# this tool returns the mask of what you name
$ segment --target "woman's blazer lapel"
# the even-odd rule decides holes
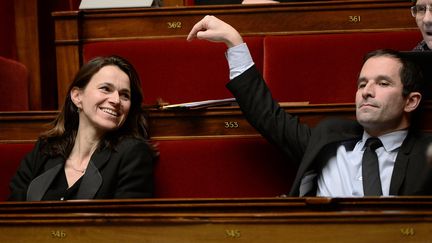
[[[83,176],[80,186],[76,196],[77,199],[93,199],[100,188],[103,182],[102,176],[100,172],[101,168],[107,163],[111,155],[110,149],[106,148],[101,151],[94,154],[90,160],[85,173]]]
[[[50,168],[32,180],[27,190],[27,201],[40,201],[45,194],[52,182],[60,171],[60,170],[64,168],[64,158],[58,157],[47,162],[46,168]]]
[[[106,148],[100,152],[96,152],[92,157],[89,162],[86,172],[83,176],[80,186],[76,196],[77,199],[93,199],[101,186],[103,181],[102,177],[99,171],[103,166],[109,159],[111,155],[111,151]],[[58,157],[48,161],[46,167],[50,169],[48,169],[34,179],[30,184],[27,191],[27,201],[40,201],[43,197],[53,181],[57,175],[64,167],[64,158]]]

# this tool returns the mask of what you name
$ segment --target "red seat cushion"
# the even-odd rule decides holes
[[[5,58],[0,56],[0,111],[22,111],[29,110],[29,88],[28,71],[25,65],[14,60]]]
[[[367,52],[378,49],[385,48],[400,50],[411,50],[421,39],[421,34],[417,31],[404,31],[402,32],[358,33],[301,35],[283,36],[267,36],[264,41],[264,77],[270,88],[274,97],[279,101],[308,101],[312,103],[350,103],[354,102],[357,78],[361,68],[363,57]]]
[[[260,136],[256,138],[218,138],[174,140],[163,140],[157,141],[161,155],[155,170],[155,196],[162,198],[197,198],[258,197],[277,196],[289,191],[296,169],[282,158],[282,154]],[[9,195],[9,183],[16,171],[23,157],[33,148],[34,144],[0,144],[0,165],[2,169],[0,177],[0,201],[6,200]]]
[[[8,198],[10,193],[9,188],[9,182],[16,172],[19,166],[21,161],[26,154],[31,151],[35,144],[29,143],[0,143],[0,169],[1,167],[0,174],[0,201],[4,201]]]
[[[161,155],[156,167],[156,197],[169,198],[182,197],[201,198],[199,197],[215,198],[220,197],[224,198],[231,197],[271,197],[280,195],[288,192],[295,174],[296,168],[283,159],[281,153],[261,137],[256,138],[222,138],[175,140],[162,140],[158,142]]]

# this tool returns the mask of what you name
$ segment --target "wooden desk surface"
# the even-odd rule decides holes
[[[247,122],[238,106],[231,107],[215,107],[197,110],[181,110],[173,111],[153,109],[149,110],[150,131],[152,139],[170,139],[201,138],[219,136],[258,136],[257,131]],[[46,131],[56,116],[59,111],[30,111],[28,112],[0,112],[0,142],[16,142],[35,141],[41,132]],[[312,126],[327,117],[341,117],[349,119],[355,119],[354,104],[324,104],[322,105],[310,105],[286,106],[285,109],[295,115],[298,115],[302,121]]]
[[[430,242],[432,238],[432,197],[388,197],[386,198],[276,198],[226,199],[155,199],[113,200],[38,202],[17,203],[11,202],[0,203],[0,242],[159,242],[337,242]]]
[[[157,140],[166,139],[182,139],[195,138],[218,137],[238,137],[259,136],[258,132],[252,127],[244,117],[238,106],[230,107],[215,107],[197,110],[184,110],[172,111],[153,109],[149,110],[149,120],[150,134],[152,138]],[[32,142],[36,140],[41,132],[46,131],[56,116],[59,111],[30,111],[28,112],[0,112],[0,142],[4,143],[11,142]],[[355,104],[310,104],[308,105],[282,106],[288,112],[299,117],[300,121],[313,126],[324,119],[331,118],[355,119]],[[422,130],[428,132],[432,132],[432,124],[428,121],[432,120],[432,103],[428,102],[425,107],[424,116],[421,123]]]

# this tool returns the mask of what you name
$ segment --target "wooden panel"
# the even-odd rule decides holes
[[[81,65],[79,31],[79,26],[76,17],[77,11],[72,11],[67,14],[65,14],[61,20],[55,21],[55,39],[59,41],[56,45],[57,78],[57,83],[58,105],[59,109],[62,107],[67,91],[69,84],[73,79],[75,75],[78,71]]]
[[[184,6],[184,4],[183,0],[163,0],[162,2],[163,6],[167,7],[168,6]]]
[[[249,5],[224,5],[154,8],[117,9],[105,10],[91,10],[53,13],[56,25],[61,27],[56,27],[56,47],[70,45],[77,48],[72,50],[80,52],[82,44],[87,42],[121,40],[160,38],[186,37],[194,24],[204,16],[208,14],[216,15],[236,27],[242,35],[270,35],[303,34],[372,31],[416,30],[416,24],[409,11],[410,3],[401,0],[393,1],[328,1]],[[70,59],[71,52],[58,51],[57,55],[58,77],[58,102],[60,107],[64,99],[65,89],[76,71],[74,67],[67,69],[68,65],[79,67],[80,62],[74,59],[81,53],[74,53]],[[75,28],[74,34],[67,34]]]
[[[193,110],[165,111],[154,109],[149,110],[149,118],[150,134],[153,139],[166,139],[196,137],[219,136],[258,136],[257,132],[245,119],[238,106],[234,107],[218,107],[199,110]],[[39,134],[47,129],[50,122],[53,121],[58,112],[55,111],[36,111],[32,112],[0,112],[0,142],[11,142],[23,140],[36,140]],[[334,105],[313,105],[286,107],[286,110],[300,117],[301,121],[305,122],[313,126],[321,120],[327,117],[342,117],[350,119],[354,119],[354,105],[350,104],[336,104]]]
[[[385,197],[381,198],[258,198],[244,199],[184,199],[168,200],[156,199],[72,201],[18,203],[6,202],[0,203],[0,241],[5,242],[57,242],[61,240],[68,242],[229,242],[237,241],[244,242],[330,242],[358,242],[429,242],[432,231],[432,197]]]
[[[157,139],[181,137],[186,136],[242,136],[257,135],[258,133],[248,122],[244,117],[241,111],[238,107],[228,107],[226,108],[212,108],[200,110],[178,111],[168,111],[152,110],[150,114],[150,132],[152,136]],[[301,121],[313,126],[326,117],[341,117],[349,119],[355,119],[354,104],[333,104],[331,105],[315,105],[293,106],[285,106],[285,110],[294,115],[299,116]]]
[[[244,35],[257,35],[313,33],[372,31],[416,29],[415,22],[409,11],[410,3],[399,1],[378,1],[373,3],[357,1],[344,2],[340,1],[330,2],[302,2],[265,5],[231,5],[181,8],[145,9],[131,9],[120,11],[104,10],[83,11],[81,17],[83,30],[81,38],[84,41],[95,41],[129,39],[159,38],[174,37],[185,37],[197,21],[207,14],[216,15],[234,26]],[[57,18],[61,18],[61,13],[56,13]],[[171,26],[170,23],[179,23]]]
[[[41,101],[41,73],[39,59],[40,61],[39,44],[38,21],[38,7],[37,0],[14,0],[15,8],[15,17],[16,39],[17,44],[18,60],[28,68],[29,72],[29,106],[31,110],[40,110],[42,106]]]
[[[150,134],[153,139],[184,139],[196,137],[212,137],[216,136],[220,137],[235,136],[243,137],[248,136],[258,136],[257,132],[245,119],[239,107],[236,106],[232,107],[216,107],[199,110],[193,110],[165,111],[154,109],[149,110],[149,116]],[[49,124],[57,116],[57,111],[34,111],[30,112],[0,112],[0,142],[35,141],[39,134],[47,129]],[[355,119],[355,108],[354,104],[331,104],[314,105],[284,106],[285,110],[299,117],[300,121],[312,126],[327,118],[332,118]],[[422,130],[432,133],[432,124],[428,121],[432,120],[432,104],[427,102],[421,125]]]
[[[79,47],[72,45],[67,45],[63,46],[57,46],[56,50],[57,66],[58,73],[57,74],[57,80],[65,80],[61,82],[57,82],[58,107],[61,109],[63,105],[68,89],[69,85],[73,80],[81,65],[80,64],[79,52],[77,51]]]
[[[40,133],[48,129],[49,127],[49,123],[53,121],[58,112],[56,111],[31,111],[27,112],[0,112],[0,142],[15,142],[30,141],[34,141],[38,138]]]

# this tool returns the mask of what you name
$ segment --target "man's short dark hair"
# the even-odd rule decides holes
[[[412,61],[404,56],[398,51],[390,49],[380,49],[368,53],[365,55],[363,64],[369,59],[373,57],[388,56],[397,59],[401,62],[402,66],[400,72],[400,76],[403,87],[402,96],[406,97],[412,92],[420,92],[423,96],[424,90],[424,78],[420,67]]]

